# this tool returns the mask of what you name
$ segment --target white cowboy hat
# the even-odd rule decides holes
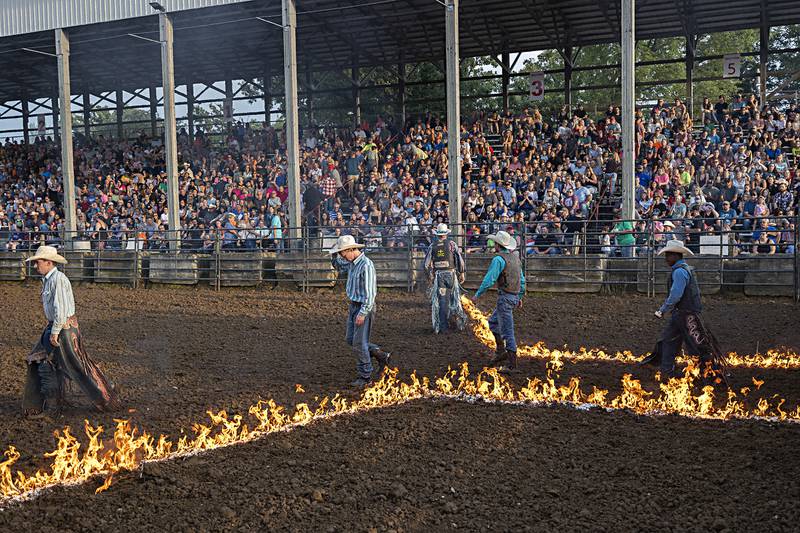
[[[514,251],[517,247],[517,242],[510,234],[505,231],[498,231],[497,233],[488,235],[487,238],[492,240],[504,248],[509,251]]]
[[[445,223],[439,223],[436,228],[434,232],[437,235],[446,235],[450,233],[451,233],[451,231]]]
[[[659,255],[670,252],[677,253],[684,255],[694,255],[692,251],[685,247],[683,241],[677,240],[669,240],[666,246],[659,251],[658,254]]]
[[[663,222],[663,226],[666,227],[675,228],[675,224],[668,220]]]
[[[330,249],[330,254],[333,255],[346,250],[355,248],[357,249],[364,248],[365,245],[356,243],[355,238],[351,235],[343,235],[338,238],[336,243],[334,247]]]
[[[40,260],[47,260],[61,264],[67,264],[67,260],[58,253],[56,248],[48,245],[42,245],[37,248],[36,252],[33,256],[26,259],[26,262],[30,262]]]

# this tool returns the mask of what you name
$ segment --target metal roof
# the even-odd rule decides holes
[[[394,65],[403,60],[409,63],[444,59],[444,7],[435,0],[359,0],[353,3],[334,0],[298,0],[297,54],[300,72],[308,65],[313,71],[350,68],[355,53],[360,66]],[[256,17],[280,23],[280,0],[253,0],[235,3],[210,0],[164,0],[163,5],[213,3],[227,4],[175,12],[175,83],[220,81],[228,72],[237,78],[260,77],[268,64],[275,75],[283,72],[282,31]],[[462,57],[547,49],[569,45],[574,46],[618,42],[620,0],[460,0],[460,47]],[[159,45],[129,35],[158,39],[158,17],[150,15],[71,27],[71,75],[73,92],[139,88],[161,84]],[[763,14],[768,25],[800,24],[800,0],[638,0],[635,31],[638,39],[679,36],[690,33],[708,33],[760,27]],[[55,53],[53,31],[38,31],[0,39],[0,101],[50,96],[57,90],[55,58],[38,52]],[[133,6],[133,0],[119,2]]]
[[[149,4],[149,0],[3,0],[0,4],[0,37],[5,37],[42,31],[115,21],[152,15],[154,10]],[[159,0],[160,4],[169,12],[173,12],[231,4],[248,0]]]

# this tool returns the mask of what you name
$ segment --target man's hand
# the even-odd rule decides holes
[[[51,334],[49,338],[51,345],[56,346],[58,346],[58,335]]]
[[[520,299],[517,305],[518,306],[516,307],[521,309],[523,306],[523,301]]]
[[[365,316],[360,314],[356,317],[355,321],[355,325],[359,327],[363,326],[365,322]]]
[[[658,310],[653,314],[659,319],[663,317],[663,313],[659,310]]]
[[[463,284],[465,280],[465,273],[461,273],[458,278],[460,284]]]

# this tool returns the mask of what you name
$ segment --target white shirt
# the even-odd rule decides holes
[[[51,334],[58,335],[66,323],[68,318],[72,317],[75,313],[75,307],[73,294],[70,282],[66,275],[54,267],[43,279],[43,286],[41,295],[44,309],[44,313],[48,321],[53,323]]]

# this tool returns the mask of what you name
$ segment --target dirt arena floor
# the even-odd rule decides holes
[[[316,423],[290,432],[182,460],[146,465],[142,471],[122,477],[105,493],[93,495],[99,482],[47,491],[34,500],[0,510],[0,530],[177,530],[408,531],[475,530],[498,531],[607,530],[796,530],[800,492],[799,425],[746,421],[718,422],[553,408],[419,401],[397,407]],[[46,465],[41,454],[54,446],[53,431],[67,424],[79,430],[85,418],[110,428],[114,418],[127,418],[148,431],[178,436],[211,409],[245,410],[259,399],[272,398],[286,406],[346,390],[354,375],[354,361],[343,340],[345,316],[342,293],[324,292],[312,294],[263,290],[130,289],[95,286],[76,286],[78,315],[88,349],[124,391],[125,411],[100,416],[79,400],[59,423],[27,420],[19,415],[25,356],[43,327],[38,285],[0,284],[4,312],[0,329],[0,446],[15,445],[23,455],[18,465],[25,470]],[[651,315],[659,302],[642,296],[530,296],[517,316],[518,340],[526,345],[543,339],[551,348],[565,344],[645,353],[653,345],[662,324]],[[423,296],[381,291],[373,339],[395,353],[401,373],[439,374],[465,360],[476,370],[485,363],[488,352],[470,333],[431,335],[428,312]],[[781,346],[800,351],[800,307],[785,300],[706,297],[706,318],[726,349],[746,353]],[[800,403],[800,371],[735,369],[731,380],[736,388],[752,384],[753,376],[767,381],[758,393],[785,397],[787,411]],[[650,369],[612,363],[567,364],[560,377],[580,376],[584,385],[618,390],[621,375],[632,372],[648,387],[654,386]],[[545,374],[544,361],[522,360],[517,383]],[[483,310],[492,308],[491,295],[481,300]],[[307,393],[295,393],[295,384],[302,384]]]

